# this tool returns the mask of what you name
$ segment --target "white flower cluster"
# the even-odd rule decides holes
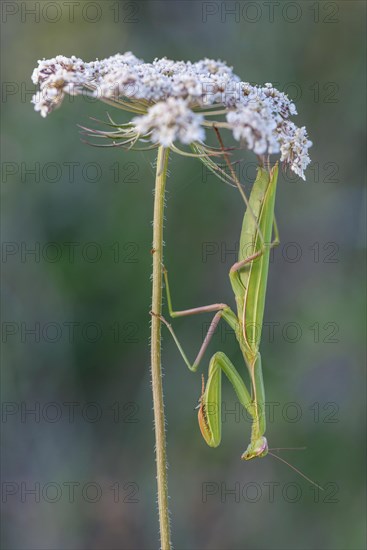
[[[36,110],[44,117],[61,104],[66,94],[76,95],[84,93],[108,101],[139,115],[131,121],[131,128],[136,131],[137,136],[168,147],[177,140],[184,144],[205,141],[205,128],[215,125],[212,115],[214,104],[220,109],[213,114],[226,115],[226,122],[221,121],[220,125],[232,131],[234,138],[259,155],[280,153],[282,161],[286,162],[295,173],[304,179],[304,170],[309,163],[308,149],[311,145],[304,127],[298,129],[288,118],[298,112],[287,96],[268,83],[261,87],[242,82],[224,62],[206,59],[195,62],[174,61],[166,58],[158,59],[148,64],[128,52],[88,63],[74,56],[70,58],[62,56],[40,61],[32,76],[33,82],[39,85],[39,90],[32,98]]]
[[[38,61],[38,66],[33,72],[32,81],[40,86],[40,92],[33,97],[35,109],[45,116],[61,103],[66,93],[81,94],[87,90],[92,91],[93,95],[102,99],[116,100],[120,97],[154,103],[172,97],[185,99],[191,108],[222,102],[226,88],[231,83],[241,81],[224,62],[205,59],[195,63],[181,61],[177,62],[164,58],[155,60],[151,63],[145,63],[130,52],[115,55],[108,58],[87,63],[76,57],[67,58],[61,55],[51,59]]]
[[[308,149],[312,146],[312,142],[308,138],[306,128],[304,127],[299,128],[292,122],[288,120],[283,122],[279,135],[281,157],[281,161],[287,163],[296,174],[305,179],[304,171],[310,162],[310,159],[308,153]]]
[[[229,111],[227,115],[227,121],[232,129],[234,138],[239,141],[244,141],[248,149],[252,150],[258,155],[262,155],[268,152],[269,154],[278,153],[280,149],[278,137],[275,133],[277,126],[275,119],[271,117],[271,112],[265,108],[258,109],[257,105],[251,105],[245,106],[241,106],[232,111]]]
[[[194,113],[183,99],[170,97],[164,102],[159,102],[150,108],[147,114],[144,116],[134,118],[132,121],[138,134],[148,136],[154,143],[158,143],[168,148],[174,141],[178,140],[185,144],[189,144],[198,141],[200,142],[204,140],[205,134],[202,124],[204,117],[200,114]]]
[[[60,55],[51,59],[38,61],[38,67],[33,71],[32,80],[34,84],[39,84],[40,90],[32,97],[32,102],[35,106],[35,110],[40,112],[41,116],[46,117],[52,110],[61,105],[66,93],[73,95],[82,92],[84,84],[88,81],[88,72],[86,69],[86,64],[80,59],[73,56],[69,58]]]

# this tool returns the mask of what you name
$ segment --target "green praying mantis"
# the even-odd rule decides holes
[[[229,277],[235,297],[237,314],[225,303],[219,303],[178,311],[173,309],[167,269],[163,268],[169,314],[173,318],[211,312],[215,314],[195,360],[191,365],[170,323],[162,315],[160,318],[170,332],[184,361],[191,371],[196,372],[212,337],[221,319],[227,323],[235,333],[249,376],[251,386],[249,391],[242,377],[230,360],[223,352],[215,352],[210,361],[207,382],[203,382],[202,394],[199,400],[198,421],[203,438],[210,447],[217,447],[221,441],[221,396],[222,370],[231,383],[239,401],[249,414],[252,422],[250,442],[240,458],[244,460],[267,456],[269,450],[266,437],[265,396],[260,350],[261,332],[263,320],[271,248],[279,244],[279,237],[274,211],[278,174],[278,163],[268,170],[263,167],[258,168],[257,175],[249,199],[245,196],[227,155],[224,154],[232,175],[232,181],[236,183],[247,205],[242,224],[238,261],[230,268]],[[278,459],[287,464],[311,483],[316,484],[297,469],[278,456],[270,453]],[[214,163],[209,162],[209,168],[214,171]],[[224,148],[220,138],[223,152]]]
[[[221,443],[221,375],[223,371],[231,383],[241,404],[248,412],[252,418],[251,441],[242,456],[244,460],[265,456],[268,451],[268,445],[264,434],[266,429],[265,410],[265,396],[261,362],[261,356],[259,350],[269,263],[270,248],[279,242],[274,216],[274,208],[278,171],[277,165],[270,172],[260,167],[249,199],[242,226],[238,261],[230,269],[229,276],[237,306],[237,316],[228,305],[220,303],[179,311],[173,310],[167,269],[163,268],[169,313],[172,318],[210,312],[216,312],[193,365],[188,359],[171,325],[161,316],[161,321],[167,326],[186,364],[191,371],[196,372],[212,337],[221,319],[227,322],[235,334],[247,367],[251,383],[251,395],[243,379],[228,357],[222,352],[215,353],[210,361],[207,383],[200,399],[198,415],[199,425],[204,439],[209,446],[216,447]],[[275,238],[268,247],[265,243],[271,240],[273,228],[275,229]],[[247,254],[250,244],[253,248],[252,254]]]

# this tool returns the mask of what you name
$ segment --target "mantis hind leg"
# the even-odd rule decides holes
[[[254,253],[248,256],[244,259],[234,263],[230,269],[230,276],[235,273],[236,273],[247,265],[261,256],[265,253],[267,244],[263,240],[259,233],[261,245],[260,249]],[[279,232],[276,220],[275,221],[275,217],[273,223],[274,234],[274,238],[272,242],[268,245],[270,250],[275,247],[279,245],[280,241],[279,236]]]

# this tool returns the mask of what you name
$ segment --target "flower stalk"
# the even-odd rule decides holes
[[[163,246],[164,200],[169,153],[169,149],[161,146],[158,149],[155,187],[153,227],[153,246],[152,250],[153,258],[152,293],[152,311],[156,315],[152,315],[151,328],[151,374],[153,401],[157,479],[157,487],[161,550],[171,550],[171,544],[168,499],[167,466],[164,405],[161,360],[161,322],[159,317],[162,312],[162,280]]]

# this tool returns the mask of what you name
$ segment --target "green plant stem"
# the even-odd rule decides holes
[[[158,504],[161,546],[162,550],[171,550],[168,498],[165,422],[161,362],[161,322],[157,315],[161,315],[162,309],[162,281],[163,245],[164,197],[169,153],[169,149],[160,146],[158,150],[155,186],[153,227],[153,265],[152,288],[152,311],[156,314],[151,317],[151,371],[155,435],[155,443],[157,478]]]

